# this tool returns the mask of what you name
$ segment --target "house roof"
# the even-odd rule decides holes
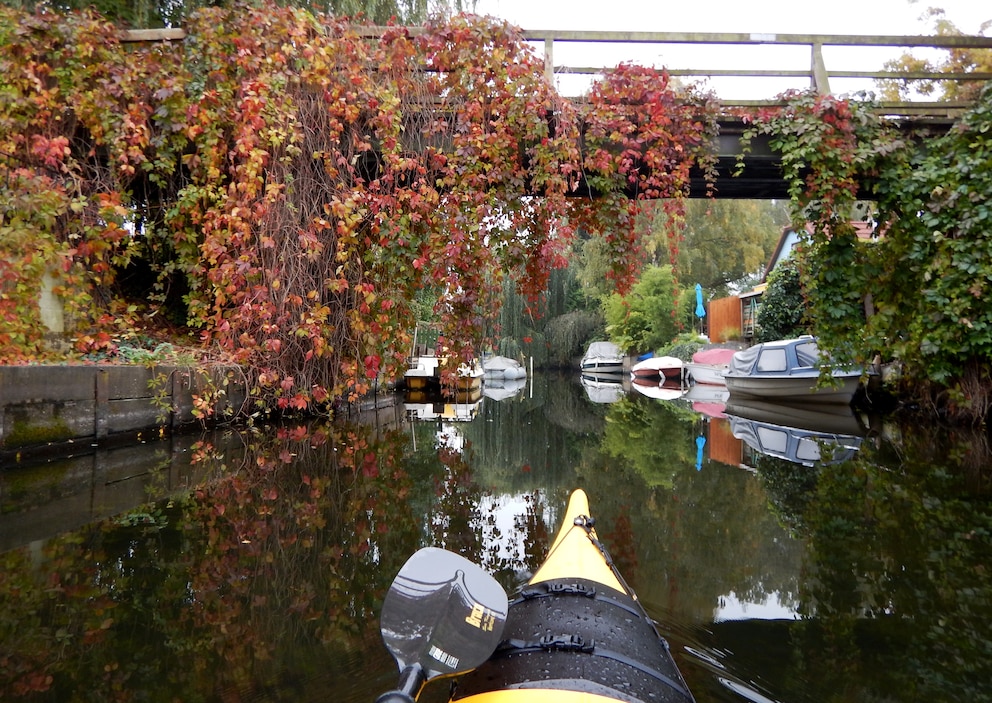
[[[770,257],[761,280],[763,284],[770,273],[778,263],[788,257],[798,240],[796,229],[790,225],[783,228],[779,239]],[[853,220],[849,222],[854,229],[858,240],[871,240],[876,234],[874,223],[861,220]],[[806,233],[813,234],[813,226],[808,222],[803,228]]]

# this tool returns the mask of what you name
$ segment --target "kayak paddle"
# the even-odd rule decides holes
[[[410,557],[395,578],[384,600],[380,620],[382,638],[400,669],[398,689],[377,697],[376,703],[414,703],[424,684],[437,677],[462,673],[473,669],[486,661],[500,642],[508,610],[507,595],[498,582],[482,568],[462,556],[446,550],[428,547],[420,550]]]

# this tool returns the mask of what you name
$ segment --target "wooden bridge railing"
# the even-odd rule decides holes
[[[885,70],[829,70],[823,58],[823,47],[886,47],[954,49],[992,49],[992,37],[976,36],[885,36],[713,33],[617,32],[542,30],[525,30],[524,35],[529,41],[544,42],[545,68],[549,81],[556,75],[573,74],[602,75],[609,67],[554,65],[554,48],[556,43],[615,44],[652,44],[662,46],[679,46],[702,45],[712,47],[740,46],[807,46],[810,50],[809,68],[800,70],[727,68],[717,69],[666,65],[669,75],[693,78],[735,77],[746,78],[809,78],[809,86],[824,94],[830,93],[830,78],[892,80],[992,81],[992,72],[940,72]],[[969,103],[957,102],[892,101],[882,103],[880,107],[887,113],[895,116],[940,117],[953,117],[969,107]],[[730,100],[720,99],[726,106],[757,107],[776,104],[775,100]]]
[[[740,47],[777,45],[782,46],[808,46],[810,50],[810,67],[801,69],[698,68],[667,65],[666,70],[673,76],[699,79],[725,77],[754,78],[809,78],[809,86],[823,93],[830,93],[830,79],[977,81],[992,81],[992,72],[939,72],[884,70],[830,70],[823,58],[823,47],[883,47],[992,50],[992,36],[897,36],[713,33],[634,32],[543,30],[523,30],[524,37],[528,42],[543,43],[546,75],[549,81],[561,75],[600,75],[610,70],[611,66],[570,66],[554,64],[555,43],[562,43],[677,46]],[[883,102],[880,107],[887,115],[952,120],[971,105],[965,102],[912,100]],[[185,31],[175,28],[123,31],[122,40],[132,42],[183,40]],[[774,99],[729,100],[721,98],[721,102],[728,107],[758,107],[778,104]],[[385,27],[364,27],[359,30],[361,35],[371,38],[380,36]],[[407,30],[413,35],[423,32],[422,28],[412,26]]]

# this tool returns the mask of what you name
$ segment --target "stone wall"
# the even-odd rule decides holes
[[[247,390],[241,370],[235,367],[201,370],[185,367],[157,366],[0,366],[0,456],[29,451],[34,452],[73,442],[100,442],[115,436],[132,436],[139,432],[152,430],[171,431],[199,420],[194,414],[194,396],[210,397],[216,417],[235,417],[246,413]]]

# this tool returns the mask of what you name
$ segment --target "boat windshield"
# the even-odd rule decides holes
[[[797,344],[795,348],[797,357],[797,367],[802,368],[814,368],[818,366],[818,360],[819,354],[817,344],[812,341]]]

